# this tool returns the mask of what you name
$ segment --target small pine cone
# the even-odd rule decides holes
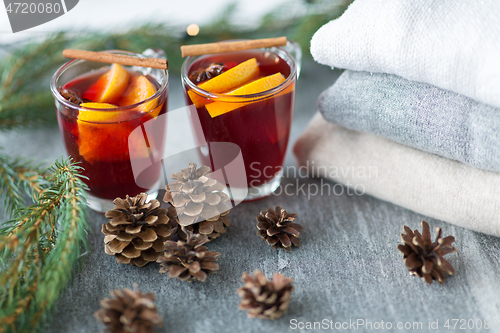
[[[188,167],[181,172],[172,174],[171,178],[178,180],[166,186],[166,193],[163,200],[171,204],[174,210],[169,211],[169,215],[172,220],[172,225],[178,224],[182,227],[176,229],[181,239],[186,239],[185,232],[180,229],[186,229],[193,232],[208,235],[210,240],[218,237],[221,233],[225,233],[227,228],[230,224],[229,219],[226,215],[231,211],[229,209],[230,199],[223,191],[224,185],[214,179],[210,178],[211,169],[207,166],[203,166],[198,169],[195,163],[190,163]]]
[[[178,278],[183,281],[199,281],[204,282],[210,273],[214,273],[220,268],[216,262],[221,253],[208,251],[206,246],[202,246],[209,241],[207,235],[193,234],[189,232],[187,242],[180,240],[176,242],[170,240],[166,242],[166,252],[157,260],[162,266],[159,273],[164,273],[168,272],[169,278]]]
[[[268,280],[260,270],[255,270],[253,276],[247,273],[243,273],[242,280],[245,284],[237,290],[241,298],[239,309],[244,310],[248,310],[248,317],[255,318],[271,319],[272,320],[279,318],[285,313],[289,305],[291,298],[291,294],[294,289],[292,285],[293,279],[284,277],[282,274],[274,273],[272,280]]]
[[[432,242],[428,222],[422,221],[422,235],[418,230],[412,231],[409,227],[404,226],[405,233],[401,234],[402,244],[397,247],[404,254],[404,261],[406,266],[412,275],[416,275],[421,278],[430,285],[435,279],[442,285],[446,280],[446,274],[453,275],[455,271],[451,264],[443,258],[444,255],[458,251],[451,244],[455,241],[455,237],[451,236],[442,238],[442,232],[441,228],[437,228],[437,235],[436,240]]]
[[[293,222],[298,215],[294,213],[289,214],[279,206],[276,206],[275,210],[268,208],[267,211],[261,211],[259,216],[256,217],[257,221],[258,235],[275,249],[282,248],[289,252],[292,246],[300,246],[301,243],[299,238],[300,232],[304,228],[300,225]]]
[[[230,218],[226,215],[230,212],[228,211],[220,214],[219,220],[213,221],[204,221],[191,225],[184,227],[180,225],[177,216],[176,211],[174,207],[169,207],[167,211],[167,215],[169,216],[172,227],[172,235],[177,235],[178,238],[187,241],[187,233],[190,232],[194,234],[199,234],[206,235],[210,241],[218,237],[222,234],[226,232],[227,228],[230,224]]]
[[[143,294],[134,285],[134,290],[126,288],[109,292],[115,298],[105,298],[100,302],[101,308],[94,313],[94,317],[98,320],[105,326],[104,333],[151,333],[155,332],[152,326],[160,326],[164,323],[158,314],[154,301],[156,296],[152,293]]]
[[[142,193],[131,198],[127,194],[126,199],[116,198],[113,202],[115,205],[114,209],[106,212],[105,216],[110,219],[110,222],[102,226],[102,232],[105,236],[104,240],[105,244],[105,254],[114,255],[118,263],[130,264],[142,267],[150,262],[155,262],[165,249],[164,243],[171,234],[171,226],[165,209],[160,208],[160,202],[154,199],[146,204],[147,194]]]

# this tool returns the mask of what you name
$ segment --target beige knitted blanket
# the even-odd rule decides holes
[[[294,145],[294,152],[299,166],[303,167],[308,166],[310,174],[318,175],[355,188],[358,193],[362,192],[422,214],[466,228],[495,236],[500,236],[500,174],[482,170],[432,154],[418,150],[369,134],[352,131],[328,122],[318,112]]]

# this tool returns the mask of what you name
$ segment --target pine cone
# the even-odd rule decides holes
[[[164,273],[168,272],[169,278],[178,278],[183,281],[199,281],[204,282],[209,274],[217,271],[220,267],[216,262],[221,253],[208,251],[206,246],[202,246],[209,241],[207,235],[193,234],[188,231],[188,238],[186,242],[180,240],[176,242],[170,240],[166,242],[166,252],[157,260],[162,266],[159,273]]]
[[[106,212],[105,216],[110,219],[110,222],[102,225],[102,232],[105,236],[104,240],[105,244],[105,253],[111,255],[115,255],[117,263],[130,264],[141,267],[145,265],[149,262],[154,262],[164,251],[164,243],[171,234],[171,226],[165,209],[160,208],[160,202],[154,199],[145,204],[147,197],[147,193],[143,193],[131,198],[127,195],[125,200],[117,197],[113,202],[115,205],[114,209]]]
[[[168,208],[167,213],[170,219],[170,223],[172,227],[172,235],[177,235],[178,238],[185,241],[187,240],[187,233],[190,232],[194,234],[199,234],[206,235],[210,241],[218,237],[222,234],[226,232],[227,228],[230,224],[230,218],[226,215],[230,212],[228,211],[220,214],[219,220],[213,221],[204,221],[191,225],[184,227],[179,224],[179,220],[177,216],[176,209],[172,206]]]
[[[94,313],[94,317],[102,323],[105,327],[104,333],[151,333],[155,332],[152,326],[161,326],[163,323],[157,312],[157,309],[154,303],[155,297],[153,293],[144,294],[136,289],[134,285],[134,291],[127,288],[111,291],[109,294],[115,298],[104,298],[100,303],[102,308]]]
[[[443,256],[449,253],[458,251],[451,245],[456,239],[452,236],[442,238],[442,232],[441,228],[437,228],[437,235],[436,240],[432,242],[428,223],[422,220],[422,235],[416,230],[412,232],[409,227],[404,226],[405,233],[401,234],[402,244],[397,247],[404,254],[404,261],[406,266],[412,275],[416,275],[429,284],[432,284],[433,280],[437,280],[442,285],[446,280],[446,274],[453,275],[455,271],[452,266]]]
[[[242,281],[246,284],[238,289],[238,293],[241,297],[239,309],[244,310],[248,310],[248,316],[252,318],[260,318],[273,320],[281,317],[286,311],[289,305],[291,298],[291,294],[294,289],[292,285],[293,279],[285,277],[278,273],[274,273],[272,281],[268,281],[261,271],[256,270],[253,277],[249,273],[243,272]]]
[[[259,216],[256,217],[257,221],[258,235],[275,249],[284,248],[288,253],[290,250],[292,245],[296,246],[300,246],[301,243],[299,238],[300,232],[304,228],[300,225],[293,222],[298,215],[294,213],[289,214],[279,206],[276,206],[275,210],[268,208],[267,211],[261,211]]]
[[[198,233],[207,235],[210,240],[220,236],[221,233],[225,233],[227,228],[230,224],[229,218],[226,216],[230,211],[226,203],[229,203],[229,197],[223,192],[224,186],[215,179],[209,178],[211,169],[207,166],[203,166],[198,169],[195,163],[190,163],[188,168],[181,172],[172,174],[171,178],[178,180],[166,186],[166,193],[163,200],[171,204],[175,208],[168,212],[174,227],[178,224],[180,226],[175,230],[178,234],[179,238],[186,240],[186,230],[191,231],[196,234]]]

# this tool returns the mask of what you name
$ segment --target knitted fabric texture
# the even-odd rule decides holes
[[[487,170],[500,171],[500,109],[476,101],[472,99],[425,83],[410,81],[399,76],[387,74],[348,71],[341,75],[335,84],[322,93],[318,101],[318,107],[325,119],[350,129],[373,134],[415,148]]]
[[[369,134],[352,131],[326,121],[321,114],[317,114],[296,142],[294,151],[299,167],[308,168],[311,175],[323,177],[351,186],[358,192],[365,193],[425,215],[480,232],[496,236],[500,236],[500,177],[499,173],[482,170],[432,154],[427,153]]]
[[[355,0],[341,17],[328,23],[318,30],[311,40],[311,53],[316,61],[329,66],[361,71],[395,74],[414,81],[424,82],[462,94],[487,104],[500,107],[500,25],[498,21],[500,14],[500,1],[496,0],[473,1],[465,0],[448,1],[432,0],[406,1],[396,0]]]

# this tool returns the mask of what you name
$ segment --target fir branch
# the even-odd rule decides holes
[[[16,50],[0,61],[0,129],[9,129],[21,126],[31,127],[55,123],[54,103],[49,88],[50,79],[55,71],[65,60],[62,56],[62,50],[73,41],[70,35],[64,32],[59,32],[38,43],[30,43],[23,47]],[[87,40],[88,36],[83,36],[79,39],[80,43]]]
[[[42,194],[44,186],[46,186],[47,182],[48,172],[43,169],[40,165],[34,166],[30,162],[26,163],[18,163],[14,168],[20,183],[23,187],[25,193],[29,196],[35,201],[39,198],[37,197]]]
[[[42,192],[42,183],[46,183],[45,178],[48,174],[40,164],[35,164],[32,160],[21,158],[13,158],[4,154],[0,153],[0,192],[4,197],[3,203],[6,213],[10,214],[17,210],[19,210],[26,205],[23,193],[32,198],[34,198]]]
[[[84,250],[88,247],[87,233],[89,229],[87,221],[87,211],[84,192],[85,186],[79,174],[80,168],[69,160],[57,163],[49,170],[50,174],[47,179],[50,186],[43,189],[33,205],[21,209],[15,213],[16,219],[7,222],[0,234],[0,265],[3,269],[0,274],[0,285],[5,286],[0,292],[0,331],[32,332],[38,325],[40,321],[45,319],[56,300],[72,277],[73,269],[79,262]]]
[[[4,197],[4,201],[3,203],[6,211],[9,213],[24,206],[24,200],[20,189],[17,183],[16,179],[17,174],[15,170],[11,167],[11,159],[7,156],[0,154],[0,192]]]

